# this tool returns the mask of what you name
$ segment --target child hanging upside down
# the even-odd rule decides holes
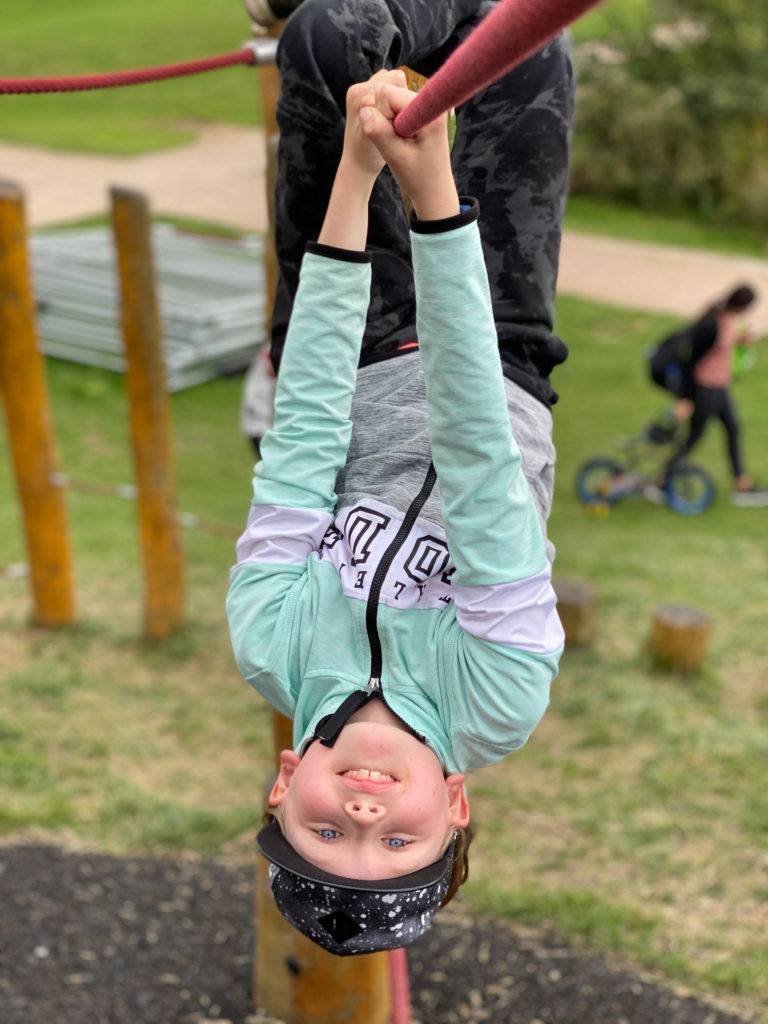
[[[228,612],[235,657],[245,678],[294,724],[294,749],[284,751],[270,802],[276,818],[261,831],[257,843],[271,862],[272,891],[285,918],[325,948],[342,955],[399,947],[417,937],[466,876],[468,810],[464,773],[499,760],[524,743],[546,708],[563,641],[550,578],[551,547],[544,536],[553,476],[549,371],[567,355],[564,344],[552,335],[552,308],[566,180],[571,104],[570,61],[559,39],[458,111],[453,169],[444,116],[406,141],[393,132],[393,117],[413,99],[401,71],[366,67],[401,63],[429,70],[473,27],[483,10],[477,3],[306,1],[286,23],[280,50],[282,132],[277,206],[282,282],[274,319],[273,362],[279,367],[274,427],[263,439],[250,514],[231,577]],[[314,243],[310,191],[319,202],[335,144],[327,207]],[[414,210],[409,232],[397,187],[410,197]],[[477,218],[486,222],[484,255]]]

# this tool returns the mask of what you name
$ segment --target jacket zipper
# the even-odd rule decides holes
[[[377,617],[380,592],[387,574],[395,556],[405,542],[434,487],[437,477],[434,465],[430,462],[424,482],[419,492],[405,513],[401,526],[379,562],[373,576],[366,606],[366,628],[371,654],[370,676],[367,688],[370,694],[382,691],[382,650],[377,624]]]

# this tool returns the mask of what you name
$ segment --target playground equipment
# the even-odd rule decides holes
[[[715,485],[709,473],[700,467],[673,457],[681,438],[679,425],[652,423],[635,435],[615,441],[616,456],[593,456],[586,460],[577,471],[575,484],[577,494],[581,501],[598,513],[605,514],[622,499],[631,496],[642,496],[655,503],[666,504],[679,514],[692,515],[705,511],[713,502],[715,494]]]
[[[73,583],[73,569],[66,508],[62,492],[52,481],[58,470],[58,457],[44,377],[43,361],[37,347],[34,302],[29,280],[23,200],[20,189],[0,182],[0,389],[6,413],[11,454],[23,516],[35,612],[34,619],[38,625],[52,627],[72,625],[76,617]]]
[[[71,547],[63,491],[67,477],[60,471],[35,323],[34,300],[28,274],[29,263],[22,195],[18,188],[8,185],[0,188],[0,312],[0,391],[3,397],[14,469],[23,514],[33,593],[33,622],[41,626],[68,626],[76,621]],[[184,566],[176,513],[171,435],[149,232],[149,211],[142,195],[116,188],[112,194],[113,228],[118,251],[123,333],[127,365],[126,382],[128,392],[145,584],[144,636],[156,641],[167,637],[183,622]]]
[[[176,516],[170,416],[166,393],[161,333],[150,242],[150,218],[147,202],[139,193],[114,187],[111,192],[113,225],[118,254],[122,324],[127,360],[126,383],[129,397],[132,444],[139,495],[139,515],[145,583],[145,632],[151,636],[166,637],[182,624],[184,612],[184,561]]]
[[[32,589],[34,624],[47,627],[74,625],[76,618],[72,556],[63,490],[70,482],[60,470],[36,328],[34,298],[29,278],[29,257],[22,190],[11,183],[0,183],[0,391],[5,409],[12,460],[22,510]],[[112,193],[112,220],[119,261],[123,327],[140,527],[145,583],[144,636],[155,641],[167,638],[183,621],[184,569],[175,504],[170,429],[149,230],[149,215],[144,198],[117,188]],[[155,69],[113,75],[42,79],[0,79],[0,94],[66,91],[132,84],[241,64],[274,63],[276,39],[251,40],[239,53]],[[197,517],[187,517],[190,526]]]

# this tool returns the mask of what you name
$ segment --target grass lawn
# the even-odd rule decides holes
[[[127,7],[98,0],[41,0],[33,5],[6,5],[0,37],[0,65],[3,77],[44,77],[88,74],[153,67],[235,52],[251,36],[251,23],[241,3],[212,4],[204,0],[187,0],[182,7],[174,0],[136,0]],[[258,72],[240,65],[231,68],[142,85],[73,93],[0,96],[0,138],[7,141],[94,152],[129,155],[193,140],[197,123],[215,120],[249,124],[260,123]]]
[[[627,502],[598,519],[573,497],[573,477],[579,462],[655,415],[665,403],[644,381],[641,349],[665,328],[664,319],[562,298],[557,323],[574,354],[556,376],[562,399],[555,418],[560,467],[550,533],[558,547],[557,574],[593,581],[601,596],[595,645],[566,653],[549,713],[525,749],[471,779],[470,800],[478,832],[465,900],[522,922],[548,923],[567,937],[662,971],[669,978],[758,1007],[768,997],[768,952],[764,943],[768,822],[768,704],[765,623],[768,618],[768,510],[730,507],[721,438],[714,428],[696,457],[712,469],[722,489],[713,508],[701,517],[685,518],[641,500]],[[165,644],[150,647],[140,640],[142,589],[134,505],[124,501],[71,492],[68,499],[75,553],[80,626],[68,632],[30,628],[27,580],[0,578],[0,668],[4,697],[0,721],[0,832],[7,837],[42,836],[63,842],[73,838],[112,851],[251,855],[251,843],[271,758],[270,714],[264,704],[239,678],[229,651],[223,604],[234,541],[190,529],[185,534],[188,575],[188,623],[182,634]],[[172,396],[179,507],[236,529],[244,522],[249,498],[250,449],[237,430],[241,379],[232,377]],[[119,483],[132,479],[122,381],[115,375],[49,359],[48,376],[63,467],[72,477]],[[663,601],[688,601],[714,619],[710,655],[703,675],[687,679],[655,672],[644,651],[652,609]],[[750,463],[757,477],[768,481],[768,451],[761,442],[768,392],[761,364],[736,387]],[[24,560],[24,549],[6,447],[0,443],[0,566]]]
[[[760,259],[768,259],[768,240],[747,226],[736,225],[725,227],[705,223],[686,216],[657,213],[587,196],[571,195],[568,201],[565,222],[566,229],[637,241],[705,250]]]

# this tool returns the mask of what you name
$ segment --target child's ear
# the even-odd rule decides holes
[[[470,816],[468,803],[464,789],[465,774],[458,773],[447,776],[445,781],[449,791],[449,808],[451,816],[451,825],[459,827],[465,827],[469,824]]]
[[[296,768],[300,762],[300,758],[296,753],[291,750],[283,750],[280,755],[280,767],[278,775],[269,797],[269,806],[279,806],[283,801],[288,791],[292,775]]]

